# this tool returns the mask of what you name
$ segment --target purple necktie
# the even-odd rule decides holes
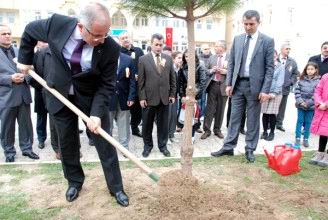
[[[81,72],[82,71],[81,64],[80,65],[82,55],[83,47],[86,43],[86,42],[81,39],[77,41],[79,42],[78,43],[73,51],[70,61],[71,68],[73,75]]]

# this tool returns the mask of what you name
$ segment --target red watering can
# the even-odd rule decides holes
[[[268,166],[273,169],[278,173],[281,175],[285,176],[293,174],[299,172],[301,169],[299,163],[302,156],[302,154],[301,150],[299,146],[294,146],[290,144],[286,144],[284,145],[279,145],[274,147],[274,149],[273,153],[269,154],[265,148],[264,150],[265,154],[268,160]]]

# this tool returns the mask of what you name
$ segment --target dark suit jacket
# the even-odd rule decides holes
[[[48,73],[50,65],[51,53],[49,47],[40,50],[35,53],[33,64],[35,72],[44,79],[45,79],[44,75]],[[30,85],[34,88],[35,91],[34,96],[34,111],[37,113],[42,114],[46,114],[47,112],[46,105],[45,107],[44,91],[43,87],[35,80],[31,77],[30,82],[29,80]]]
[[[310,57],[309,62],[313,62],[317,64],[318,64],[319,68],[319,73],[322,77],[325,73],[328,73],[328,60],[325,60],[323,63],[321,60],[321,54],[318,55]]]
[[[11,77],[13,74],[18,72],[16,65],[11,62],[3,51],[4,50],[0,49],[0,109],[6,107],[14,107],[19,106],[22,104],[29,104],[32,102],[30,90],[29,86],[26,80],[22,84],[17,84],[13,83]],[[18,49],[14,48],[15,55],[17,56],[17,50]]]
[[[158,72],[152,53],[148,53],[139,59],[138,72],[139,77],[138,82],[139,99],[147,101],[148,106],[158,106],[161,101],[164,105],[168,105],[169,101],[169,97],[176,97],[176,74],[173,67],[173,62],[171,57],[165,54],[161,53],[161,58],[166,60],[165,65],[161,67],[161,73]]]
[[[75,102],[82,111],[88,115],[101,117],[108,109],[108,101],[114,90],[116,81],[117,61],[119,56],[120,48],[118,44],[110,37],[106,38],[104,43],[94,47],[92,58],[91,70],[88,72],[77,74],[72,77],[72,73],[62,54],[62,51],[67,41],[73,32],[77,24],[77,19],[61,15],[55,14],[48,19],[31,22],[26,27],[21,40],[21,48],[18,59],[19,62],[28,65],[32,64],[34,54],[33,50],[38,40],[48,42],[52,54],[51,67],[49,75],[46,80],[48,85],[54,88],[67,98],[71,84],[74,86]],[[52,115],[62,109],[64,105],[52,95],[46,98],[48,112],[49,111]]]
[[[133,64],[135,69],[137,70],[138,66],[139,58],[144,55],[144,54],[141,48],[137,47],[134,47],[132,44],[130,50],[126,49],[128,48],[121,47],[121,52],[129,56],[133,59]],[[132,57],[132,53],[134,53],[134,57]],[[138,74],[137,72],[136,74]]]
[[[249,74],[250,82],[250,87],[252,95],[256,96],[260,93],[269,93],[274,70],[274,40],[271,38],[259,32],[258,38],[252,55],[250,66],[250,76]],[[233,43],[230,54],[228,65],[228,69],[226,81],[226,86],[232,86],[233,92],[237,80],[241,64],[243,47],[245,42],[246,34],[242,34],[235,37]]]
[[[119,101],[121,110],[129,110],[129,107],[127,105],[127,101],[135,101],[136,93],[136,85],[135,76],[136,70],[134,67],[132,58],[125,54],[121,53],[120,55],[120,59],[118,69],[117,79],[116,83],[115,92],[112,96],[110,102],[110,111],[116,111],[117,105],[117,101],[118,103]],[[130,69],[129,70],[129,74],[127,77],[126,72],[126,68]]]
[[[285,73],[284,82],[282,90],[282,94],[284,95],[288,95],[290,91],[290,87],[294,85],[295,84],[297,80],[297,75],[298,77],[299,73],[296,61],[292,58],[288,57],[287,58],[285,65]],[[280,60],[277,61],[281,62]]]

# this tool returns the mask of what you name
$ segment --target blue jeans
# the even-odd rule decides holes
[[[205,92],[204,91],[201,97],[202,98],[198,100],[198,105],[199,105],[201,110],[200,115],[200,117],[203,117],[205,115],[206,105],[206,99],[207,97]]]
[[[298,108],[298,115],[296,127],[296,138],[301,138],[301,132],[303,124],[304,124],[304,139],[308,139],[310,135],[310,128],[312,120],[314,114],[314,110],[305,110]]]
[[[37,137],[39,142],[45,142],[45,141],[47,137],[47,128],[46,130],[47,122],[47,113],[43,114],[39,114],[38,112],[37,117],[37,121],[36,125]]]

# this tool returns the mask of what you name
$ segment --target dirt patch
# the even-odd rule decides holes
[[[85,171],[86,179],[78,199],[72,203],[65,202],[66,181],[49,184],[45,175],[35,174],[26,178],[16,186],[6,192],[8,193],[23,192],[29,196],[29,207],[47,209],[62,208],[61,212],[53,219],[66,219],[74,217],[81,219],[101,219],[158,220],[180,219],[185,220],[252,219],[300,219],[293,211],[295,207],[300,210],[309,208],[320,210],[324,213],[328,213],[328,196],[320,195],[312,189],[316,184],[308,185],[294,184],[294,187],[286,187],[274,182],[270,172],[264,168],[247,165],[198,165],[193,167],[194,177],[185,176],[174,167],[155,169],[161,176],[159,184],[155,183],[137,169],[127,169],[122,171],[125,190],[130,198],[130,206],[125,208],[117,205],[115,200],[109,194],[101,168],[97,167]],[[7,183],[12,177],[4,175],[1,180]],[[290,204],[292,208],[288,209],[284,204]],[[0,184],[0,191],[5,190]]]

